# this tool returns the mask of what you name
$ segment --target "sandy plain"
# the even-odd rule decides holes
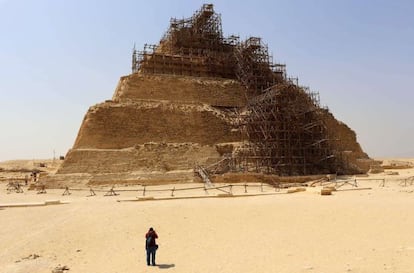
[[[305,191],[290,194],[284,189],[278,191],[266,186],[262,192],[259,185],[253,184],[244,193],[244,187],[234,187],[233,192],[236,197],[212,198],[224,192],[211,189],[207,194],[201,189],[175,192],[172,200],[170,191],[147,192],[145,197],[154,197],[156,200],[132,201],[142,196],[142,192],[119,191],[117,196],[104,196],[108,188],[88,197],[89,191],[71,191],[70,195],[62,196],[63,189],[47,189],[47,193],[41,194],[23,187],[24,193],[7,193],[5,181],[0,183],[0,216],[1,222],[0,245],[0,273],[50,273],[56,266],[65,266],[70,269],[62,272],[130,273],[135,272],[283,272],[287,273],[304,272],[332,273],[339,272],[396,272],[413,273],[414,267],[414,184],[403,179],[414,176],[414,168],[396,170],[399,175],[372,174],[367,177],[357,177],[358,188],[346,183],[330,196],[320,196],[321,186],[307,187]],[[157,253],[157,267],[146,266],[143,236],[151,225],[158,231],[160,248]],[[66,204],[31,207],[10,207],[4,206],[21,203],[43,202],[47,200],[60,200]],[[186,184],[158,186],[152,189],[167,189],[194,186]],[[143,189],[136,186],[124,187],[116,189]],[[383,187],[381,178],[386,180]],[[201,197],[191,199],[182,197]]]

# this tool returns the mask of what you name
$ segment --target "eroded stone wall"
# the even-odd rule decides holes
[[[120,173],[147,172],[159,172],[163,173],[172,171],[183,170],[192,170],[196,164],[210,164],[218,160],[220,157],[214,146],[207,146],[191,143],[147,143],[145,144],[137,145],[131,148],[121,149],[72,149],[69,153],[62,166],[57,173],[60,174],[80,173],[99,174]]]
[[[120,149],[150,142],[183,143],[185,142],[196,143],[203,145],[213,145],[216,143],[236,141],[241,138],[240,133],[232,129],[231,122],[225,117],[225,113],[205,105],[187,104],[180,104],[164,102],[146,102],[138,103],[120,103],[108,102],[91,107],[85,117],[75,142],[74,149],[86,148],[105,149]]]
[[[200,78],[184,76],[164,75],[148,75],[137,73],[121,77],[112,100],[121,102],[127,100],[166,100],[178,102],[193,103],[201,103],[214,106],[239,107],[246,105],[246,99],[245,90],[238,81],[226,79],[210,78]]]
[[[194,164],[208,165],[220,160],[221,155],[216,148],[218,144],[241,141],[240,131],[235,129],[232,109],[246,104],[244,90],[238,82],[233,80],[180,77],[168,75],[149,75],[133,74],[121,78],[112,99],[91,107],[86,114],[79,130],[74,146],[67,154],[64,163],[57,173],[55,179],[60,186],[64,180],[73,181],[79,176],[81,183],[118,183],[125,181],[140,183],[167,183],[192,181]]]

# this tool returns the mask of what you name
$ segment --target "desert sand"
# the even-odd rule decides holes
[[[328,196],[319,195],[322,186],[306,187],[306,191],[288,194],[286,189],[276,190],[265,186],[262,193],[258,185],[248,187],[248,193],[244,193],[244,187],[234,187],[233,192],[235,197],[212,198],[224,192],[211,189],[207,194],[201,189],[174,192],[174,199],[169,199],[171,192],[146,192],[146,198],[153,196],[154,200],[132,201],[142,197],[142,192],[119,191],[117,196],[104,196],[106,188],[88,197],[89,191],[71,191],[70,195],[62,196],[63,189],[47,189],[47,193],[41,194],[23,187],[24,193],[7,193],[5,181],[0,183],[0,205],[1,232],[0,273],[50,273],[56,266],[67,266],[69,272],[129,273],[136,272],[284,272],[288,273],[301,272],[333,273],[338,272],[414,272],[414,219],[412,211],[414,204],[414,185],[401,183],[403,179],[414,175],[414,169],[397,169],[398,175],[372,174],[367,177],[357,177],[358,188],[345,184]],[[144,244],[144,235],[150,226],[159,233],[156,267],[146,266]],[[62,204],[30,207],[5,207],[12,204],[42,202],[48,200],[60,200]],[[201,184],[179,184],[152,187],[158,189],[184,188]],[[124,186],[116,189],[143,189],[138,186]],[[386,179],[383,187],[380,180],[365,180],[369,178]],[[203,198],[182,198],[191,196]]]

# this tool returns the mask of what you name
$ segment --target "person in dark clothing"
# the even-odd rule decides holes
[[[145,236],[146,240],[145,246],[147,255],[147,265],[149,266],[151,261],[151,263],[154,267],[155,265],[155,257],[158,246],[156,243],[155,239],[159,238],[158,237],[158,236],[154,229],[151,227]]]

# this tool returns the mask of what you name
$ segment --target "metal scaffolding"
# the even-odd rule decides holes
[[[337,172],[337,166],[336,154],[332,147],[332,143],[322,117],[321,109],[319,105],[319,97],[317,93],[307,93],[304,88],[288,83],[281,83],[268,88],[260,95],[250,100],[243,115],[241,127],[244,133],[246,144],[242,152],[239,156],[238,163],[243,165],[243,170],[252,170],[283,175],[298,175]]]
[[[272,58],[269,54],[267,45],[262,43],[261,38],[255,37],[250,37],[245,41],[238,44],[235,48],[234,54],[236,59],[236,75],[240,82],[251,92],[249,92],[250,98],[261,93],[264,90],[284,80],[286,76],[286,66],[282,64],[274,64]]]
[[[268,47],[262,43],[260,38],[252,37],[243,42],[236,36],[223,37],[221,19],[220,14],[214,12],[213,4],[205,4],[189,18],[181,19],[171,18],[170,26],[158,45],[145,45],[143,51],[138,51],[134,48],[132,55],[132,73],[185,75],[203,77],[214,77],[238,79],[254,94],[256,89],[264,89],[279,81],[285,74],[285,65],[272,63],[272,58],[268,53]]]
[[[200,10],[196,11],[192,17],[185,19],[178,19],[172,18],[170,21],[170,27],[161,40],[159,46],[144,46],[144,50],[140,51],[133,50],[132,71],[141,73],[162,74],[185,75],[204,77],[215,77],[235,79],[235,60],[233,54],[233,49],[239,42],[239,37],[235,36],[223,37],[220,14],[214,12],[213,5],[209,4],[204,4]]]
[[[331,139],[324,120],[324,112],[329,113],[327,109],[322,108],[319,104],[319,95],[310,91],[308,87],[299,87],[298,78],[287,78],[286,65],[274,63],[267,46],[260,37],[251,37],[241,42],[238,36],[223,37],[220,14],[214,12],[213,4],[205,4],[188,19],[171,19],[169,28],[158,45],[145,45],[142,51],[133,50],[132,59],[132,73],[185,75],[201,77],[214,77],[236,79],[247,89],[248,105],[239,111],[239,128],[244,134],[244,146],[239,148],[228,161],[231,168],[286,175],[298,175],[336,172],[343,163],[341,159],[341,151],[337,151],[336,140]]]

